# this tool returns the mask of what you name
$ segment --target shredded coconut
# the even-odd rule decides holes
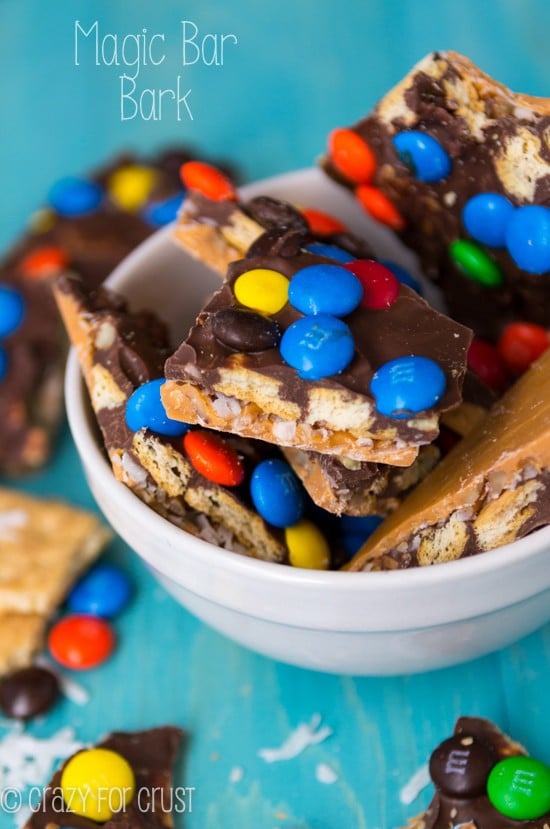
[[[417,770],[406,784],[402,788],[399,795],[401,803],[405,805],[409,805],[415,801],[423,789],[430,784],[431,780],[429,772],[429,768],[427,764],[425,764]]]
[[[244,775],[244,771],[242,767],[237,766],[232,768],[229,777],[229,781],[232,783],[236,783],[241,781]]]
[[[315,775],[318,782],[325,784],[333,784],[338,780],[338,776],[336,772],[328,765],[324,763],[321,763],[316,766]]]
[[[227,397],[223,395],[220,395],[212,401],[212,405],[218,415],[225,418],[229,416],[238,415],[241,411],[241,404],[234,398]]]
[[[271,763],[291,759],[301,754],[307,747],[320,743],[332,735],[333,731],[329,726],[321,726],[321,716],[318,714],[314,714],[311,719],[310,723],[302,723],[296,728],[278,748],[263,748],[258,751],[258,756],[262,758],[265,762]]]
[[[18,509],[8,510],[0,513],[0,540],[9,541],[17,541],[17,530],[26,525],[28,518],[27,514],[24,510]]]
[[[284,421],[280,420],[273,423],[273,435],[279,440],[284,441],[293,439],[296,431],[296,421]]]
[[[139,485],[143,485],[146,483],[148,474],[146,469],[139,464],[129,453],[125,452],[122,458],[122,466],[124,470],[135,483]]]

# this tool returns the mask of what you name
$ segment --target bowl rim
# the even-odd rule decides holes
[[[140,522],[148,521],[171,541],[164,546],[166,561],[158,562],[158,569],[168,576],[173,576],[173,566],[181,565],[181,553],[177,549],[185,538],[187,556],[193,546],[204,562],[233,573],[299,587],[309,586],[324,589],[344,586],[353,593],[396,592],[396,588],[419,588],[468,581],[518,565],[550,548],[550,526],[538,530],[522,539],[481,554],[439,565],[384,572],[321,571],[296,568],[236,554],[186,532],[158,514],[115,478],[103,449],[96,439],[92,425],[93,418],[75,349],[71,347],[65,373],[65,397],[69,426],[79,454],[87,471],[91,472],[101,487],[124,505],[125,512],[135,512]],[[106,280],[108,286],[124,293],[124,286],[137,263],[171,241],[172,226],[168,225],[154,233],[126,257]],[[241,192],[245,198],[287,181],[291,184],[318,171],[312,167],[272,177],[242,188]],[[539,593],[549,588],[547,584],[541,583]]]

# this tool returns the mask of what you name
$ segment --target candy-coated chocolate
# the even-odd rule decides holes
[[[436,182],[445,178],[450,174],[452,166],[450,156],[438,140],[429,134],[414,130],[400,132],[392,138],[395,148],[402,162],[408,166],[415,177],[421,181],[428,183]]]
[[[361,282],[352,272],[338,265],[322,264],[317,264],[303,268],[296,272],[290,284],[288,294],[289,302],[297,309],[306,315],[329,314],[338,317],[345,316],[357,308],[362,299],[363,289]]]
[[[211,322],[213,334],[220,343],[239,352],[252,353],[260,352],[271,348],[275,348],[279,345],[281,334],[278,326],[275,322],[256,312],[238,308],[222,308],[212,315]]]
[[[115,636],[110,624],[101,618],[87,615],[75,614],[66,617],[57,622],[50,631],[48,639],[48,644],[51,655],[57,662],[67,668],[77,670],[85,670],[98,666],[108,659],[115,647]]]
[[[337,246],[320,242],[313,242],[305,246],[305,250],[319,256],[325,257],[336,261],[343,264],[354,261],[356,257],[347,251]]]
[[[550,271],[550,208],[538,205],[527,205],[516,209],[507,226],[506,241],[507,249],[519,268],[533,274],[543,274]]]
[[[161,227],[175,221],[183,201],[185,194],[181,192],[163,201],[155,202],[147,205],[143,213],[145,220],[156,227]]]
[[[119,208],[132,212],[140,209],[149,197],[156,183],[158,175],[155,169],[142,165],[127,165],[114,171],[109,178],[107,185],[110,197]]]
[[[161,388],[165,382],[165,378],[159,378],[148,382],[138,387],[130,396],[126,404],[126,424],[131,431],[138,431],[143,428],[147,428],[159,434],[176,437],[185,434],[190,427],[182,422],[170,419],[167,415],[161,397]]]
[[[208,480],[223,486],[238,486],[244,479],[244,468],[242,460],[238,454],[220,435],[201,429],[197,429],[188,432],[184,437],[183,444],[189,460],[198,473],[202,475]]]
[[[402,284],[406,285],[422,296],[423,292],[422,287],[418,280],[413,277],[407,270],[400,265],[392,261],[383,259],[379,259],[378,261],[392,272]]]
[[[68,606],[71,612],[79,614],[86,614],[108,618],[117,615],[126,605],[130,599],[131,591],[130,581],[124,572],[114,565],[101,563],[92,568],[88,573],[81,578],[73,588],[68,597]]]
[[[288,301],[288,294],[289,282],[288,278],[278,271],[267,268],[255,268],[241,274],[235,281],[233,288],[235,296],[241,304],[258,312],[269,314],[274,314],[280,311]]]
[[[23,320],[25,313],[25,301],[22,295],[19,291],[7,284],[0,283],[0,337],[6,337],[15,332],[20,326]]]
[[[127,806],[134,796],[136,784],[134,772],[126,759],[116,752],[103,748],[92,748],[79,752],[69,759],[62,771],[60,783],[66,806],[72,812],[93,821],[104,823]]]
[[[508,369],[515,374],[521,374],[527,370],[532,363],[550,347],[550,333],[541,326],[526,322],[515,322],[507,325],[503,331],[497,345],[498,352]]]
[[[361,284],[362,290],[361,307],[380,310],[390,308],[399,295],[400,287],[399,281],[389,268],[373,260],[356,260],[345,267],[357,277]]]
[[[339,520],[339,536],[341,545],[344,551],[350,558],[358,552],[361,547],[370,536],[384,520],[382,516],[374,515],[368,516],[342,516]]]
[[[371,180],[376,168],[376,158],[371,148],[363,138],[351,129],[345,128],[339,128],[332,131],[329,137],[328,145],[330,158],[333,165],[342,175],[354,183],[365,183]]]
[[[303,514],[305,505],[303,490],[297,477],[289,465],[285,461],[278,459],[268,459],[258,464],[255,468],[250,481],[250,492],[254,506],[257,511],[266,522],[280,528],[284,528],[294,524],[300,520]]]
[[[446,380],[444,372],[436,362],[428,358],[420,356],[403,356],[383,364],[375,373],[371,382],[371,391],[375,397],[377,410],[383,415],[399,419],[406,418],[413,414],[430,409],[441,399],[446,387]]]
[[[449,253],[452,260],[462,273],[470,279],[487,287],[499,287],[503,281],[502,273],[497,263],[482,249],[474,242],[468,240],[460,239],[452,242],[449,247]]]
[[[19,670],[3,678],[0,684],[0,709],[8,717],[25,720],[30,719],[49,710],[55,703],[59,695],[59,683],[55,674],[45,668],[33,666]]]
[[[472,342],[469,349],[467,358],[468,368],[472,371],[490,388],[500,395],[506,389],[510,382],[510,376],[509,371],[496,346],[483,340],[475,338]]]
[[[429,764],[430,775],[436,787],[446,795],[453,797],[468,799],[485,793],[487,778],[497,759],[495,752],[483,743],[473,737],[466,735],[455,735],[440,744],[432,753]]]
[[[493,768],[487,781],[487,793],[490,801],[495,808],[505,816],[514,820],[535,820],[550,812],[550,767],[532,757],[520,755],[506,758],[497,763]]]
[[[316,235],[323,236],[329,236],[333,234],[347,232],[347,227],[340,220],[325,212],[311,208],[302,208],[300,213],[305,217],[311,232]]]
[[[338,318],[327,314],[320,314],[313,317],[304,317],[291,324],[281,337],[280,352],[284,361],[297,371],[299,376],[307,380],[317,380],[340,373],[350,364],[354,355],[354,343],[351,331],[347,324]]]
[[[50,190],[48,200],[50,204],[60,215],[70,217],[87,214],[97,209],[103,198],[102,188],[97,184],[82,178],[70,177],[65,177],[54,184]]]
[[[394,230],[399,231],[404,229],[405,225],[405,220],[388,197],[377,188],[369,185],[361,185],[355,189],[355,194],[359,202],[368,214],[377,221],[388,226]]]
[[[320,570],[327,570],[330,564],[330,549],[325,538],[317,526],[307,519],[302,519],[297,523],[285,529],[285,539],[288,550],[290,564],[295,567]]]
[[[190,161],[183,164],[180,170],[180,176],[183,183],[186,188],[197,191],[207,198],[213,201],[234,200],[236,197],[236,192],[234,186],[225,174],[215,167],[206,163],[198,161]]]
[[[505,246],[508,225],[515,209],[514,205],[504,196],[497,193],[488,192],[478,194],[469,199],[463,208],[462,217],[463,224],[469,235],[479,242],[492,247],[500,248]]]
[[[57,246],[46,246],[35,249],[21,260],[18,266],[21,273],[27,278],[47,278],[61,272],[67,268],[69,264],[68,256],[63,249]]]
[[[3,380],[7,373],[8,367],[8,359],[7,354],[5,349],[0,344],[0,382]]]

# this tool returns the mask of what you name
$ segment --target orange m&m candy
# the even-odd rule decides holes
[[[507,325],[504,329],[497,346],[499,353],[510,370],[518,375],[525,372],[534,361],[545,351],[550,347],[550,333],[543,327],[532,323],[524,322],[515,322]]]
[[[330,134],[328,143],[330,158],[333,165],[344,177],[357,184],[366,183],[371,180],[376,168],[376,158],[371,148],[363,138],[351,129],[341,128],[335,130]]]
[[[59,663],[69,669],[83,670],[95,667],[107,660],[115,646],[115,635],[110,625],[103,619],[87,615],[75,614],[62,619],[53,626],[48,637],[48,644],[51,655]]]
[[[405,221],[397,209],[393,204],[380,190],[375,187],[367,185],[361,185],[355,189],[355,195],[362,206],[373,218],[397,231],[402,230],[405,226]]]
[[[234,187],[230,180],[217,168],[204,162],[196,161],[190,161],[183,164],[180,169],[180,176],[183,184],[187,189],[198,191],[207,198],[213,201],[236,200],[236,192]]]
[[[333,234],[347,232],[347,227],[339,220],[329,214],[322,211],[311,208],[303,208],[301,211],[309,226],[312,233],[320,236],[331,235]]]
[[[200,429],[187,432],[183,440],[184,447],[190,461],[196,471],[212,482],[225,486],[238,486],[244,480],[244,469],[242,461],[237,452],[219,435]]]
[[[58,273],[67,268],[69,263],[68,256],[62,248],[53,245],[40,247],[36,249],[23,258],[19,264],[19,269],[24,276],[28,278],[48,278]]]

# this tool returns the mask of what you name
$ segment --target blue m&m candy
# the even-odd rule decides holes
[[[144,210],[144,217],[148,222],[156,227],[161,227],[175,221],[186,193],[182,192],[163,201],[151,203]]]
[[[506,244],[509,252],[520,269],[533,274],[543,274],[550,270],[550,208],[534,205],[528,205],[516,209],[508,224],[506,236]]]
[[[356,257],[338,246],[322,243],[314,242],[305,246],[305,250],[316,255],[332,259],[344,264],[354,261]]]
[[[8,360],[6,352],[4,348],[0,344],[0,382],[3,380],[7,373],[8,364]]]
[[[370,536],[384,520],[382,516],[376,515],[368,516],[342,516],[339,521],[340,541],[344,552],[351,557],[355,555]]]
[[[299,376],[307,380],[317,380],[340,373],[349,365],[354,355],[354,343],[351,331],[347,324],[336,317],[324,313],[314,316],[301,318],[292,324],[283,334],[280,345],[280,352],[283,360],[296,370]]]
[[[70,593],[68,599],[68,606],[71,611],[78,614],[85,614],[107,618],[113,617],[121,611],[129,601],[131,593],[131,587],[129,579],[121,569],[113,565],[107,564],[99,564],[90,570],[75,586]]]
[[[429,409],[439,401],[446,388],[445,374],[439,365],[431,359],[420,356],[404,356],[385,363],[374,373],[370,387],[376,402],[376,409],[382,414],[393,418],[402,419],[419,412]]]
[[[497,248],[504,247],[506,242],[506,236],[508,224],[514,212],[515,208],[507,198],[497,193],[488,192],[478,194],[469,199],[463,209],[462,218],[464,226],[469,234],[477,241],[489,246]]]
[[[295,274],[290,284],[288,292],[289,301],[293,306],[306,315],[329,314],[338,317],[344,316],[352,312],[360,303],[363,293],[363,288],[358,278],[351,272],[337,265],[323,264],[318,264],[303,268]]]
[[[97,183],[74,177],[66,177],[55,183],[49,193],[48,200],[51,206],[62,216],[75,216],[90,213],[98,208],[103,198],[103,190]]]
[[[400,159],[410,168],[414,176],[421,181],[429,183],[436,182],[447,177],[451,171],[451,160],[449,155],[437,139],[430,135],[419,131],[412,130],[398,133],[392,140]]]
[[[302,518],[305,505],[303,491],[297,477],[291,468],[285,461],[278,459],[271,459],[260,462],[255,468],[250,480],[250,492],[255,509],[265,521],[279,528],[284,528],[294,525]]]
[[[0,337],[5,337],[11,334],[18,329],[23,319],[25,312],[25,302],[21,293],[12,287],[8,285],[0,283]]]
[[[399,282],[408,286],[422,296],[423,294],[422,288],[419,282],[414,277],[410,275],[408,271],[400,265],[392,261],[380,259],[379,263],[383,265],[389,269],[399,281]]]
[[[126,405],[126,424],[131,431],[138,431],[143,428],[147,428],[159,434],[176,437],[185,434],[189,429],[188,424],[168,418],[161,397],[160,389],[165,382],[164,377],[146,383],[136,389],[129,398]]]

